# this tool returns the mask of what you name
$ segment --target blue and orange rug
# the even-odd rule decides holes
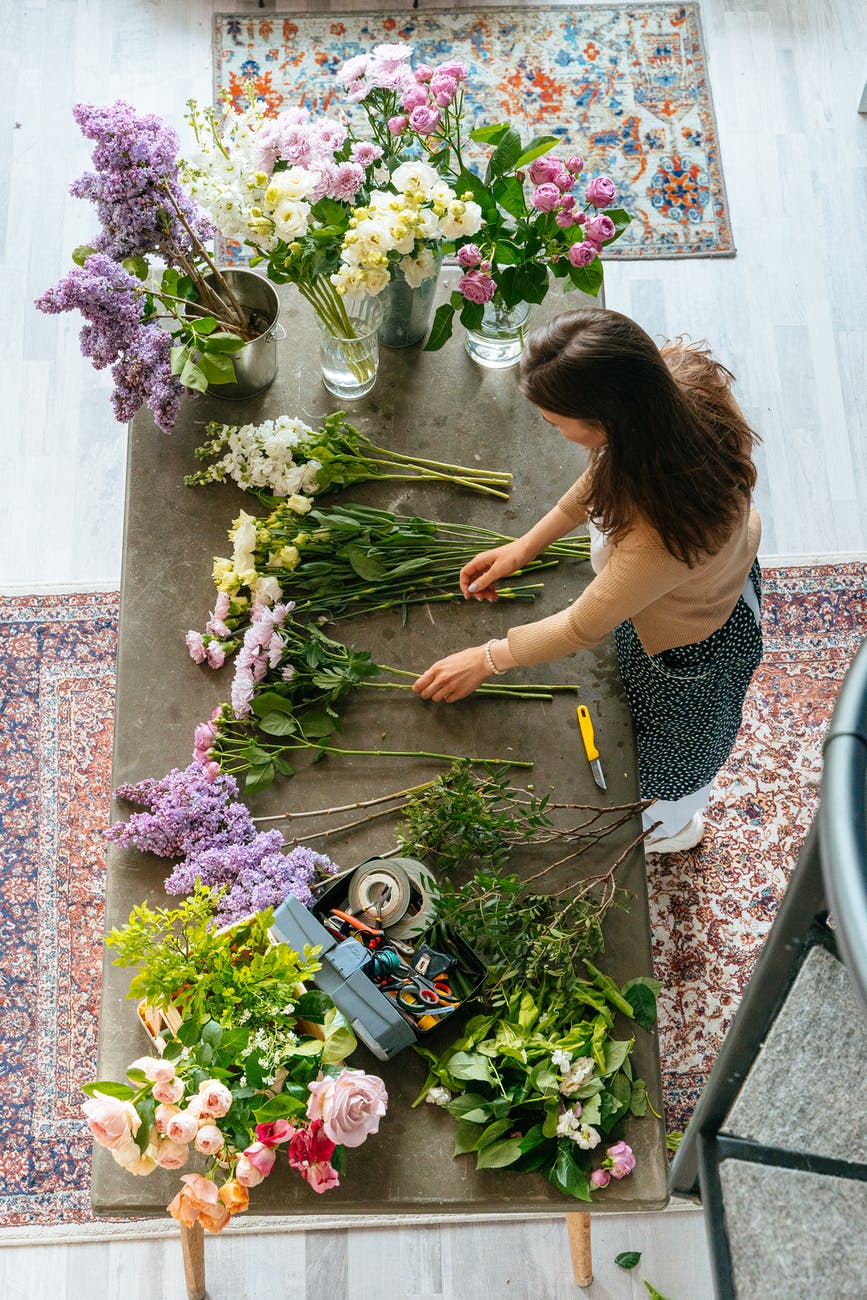
[[[101,963],[105,845],[100,835],[108,820],[118,600],[114,593],[55,596],[0,597],[0,668],[8,691],[0,716],[0,827],[6,851],[0,886],[0,932],[3,938],[0,983],[0,1227],[90,1223],[90,1138],[79,1117],[80,1082],[94,1076]],[[659,1006],[665,1114],[668,1128],[683,1128],[731,1020],[816,808],[822,737],[843,677],[863,634],[865,602],[864,567],[854,564],[765,571],[765,657],[749,693],[743,731],[709,809],[707,835],[698,852],[648,859],[656,971],[665,988]]]
[[[561,135],[569,151],[584,155],[589,173],[609,173],[618,186],[618,202],[634,214],[634,223],[605,256],[631,258],[733,255],[735,251],[728,214],[698,4],[657,4],[484,7],[473,11],[380,13],[218,14],[215,18],[214,50],[215,92],[226,90],[235,105],[243,104],[249,79],[274,113],[293,104],[333,111],[342,104],[334,74],[345,60],[378,44],[405,41],[416,49],[415,61],[433,65],[453,57],[469,66],[465,103],[474,126],[511,119],[525,140],[540,132]]]

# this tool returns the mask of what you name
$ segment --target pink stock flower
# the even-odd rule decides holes
[[[171,1116],[165,1128],[165,1135],[174,1142],[181,1144],[187,1144],[194,1141],[198,1133],[199,1123],[197,1116],[185,1109]]]
[[[601,213],[587,220],[585,226],[585,238],[594,242],[600,249],[602,244],[613,237],[616,232],[616,228],[611,218]]]
[[[176,1105],[184,1096],[185,1086],[183,1080],[176,1078],[169,1082],[161,1082],[155,1083],[152,1089],[152,1094],[157,1102],[168,1105]]]
[[[272,1147],[290,1140],[295,1134],[297,1130],[287,1119],[283,1118],[269,1123],[257,1124],[255,1132],[257,1141],[267,1147]]]
[[[612,1178],[619,1180],[629,1175],[635,1167],[637,1162],[630,1146],[623,1141],[617,1143],[608,1147],[606,1156],[603,1162],[604,1167],[610,1168]]]
[[[584,161],[582,157],[578,155],[573,155],[568,158],[565,163],[566,169],[574,176],[579,175],[584,167]]]
[[[386,1114],[388,1096],[382,1079],[357,1069],[344,1068],[336,1078],[329,1076],[307,1085],[311,1094],[307,1108],[308,1117],[312,1120],[321,1119],[326,1136],[336,1143],[350,1147],[360,1146],[370,1134],[378,1132],[380,1118]]]
[[[216,1125],[205,1123],[199,1129],[194,1142],[196,1150],[206,1155],[212,1155],[218,1153],[225,1144],[224,1136]]]
[[[407,127],[409,119],[405,116],[396,116],[388,119],[387,123],[388,129],[391,135],[396,136],[400,135]]]
[[[598,208],[610,206],[616,195],[616,188],[611,178],[605,175],[601,175],[590,180],[587,186],[585,197],[587,202]]]
[[[409,124],[412,130],[418,134],[424,136],[431,134],[435,130],[439,123],[441,115],[437,109],[425,106],[419,106],[412,111],[409,117]]]
[[[414,71],[414,75],[417,82],[421,83],[425,83],[430,81],[434,75],[434,69],[425,64],[419,64]]]
[[[555,183],[546,182],[539,185],[534,189],[531,200],[534,207],[541,211],[548,212],[552,211],[558,207],[561,201],[561,191]]]
[[[607,1169],[600,1168],[592,1171],[589,1177],[591,1185],[600,1189],[606,1187],[610,1181],[611,1175]]]
[[[270,1174],[276,1159],[276,1152],[271,1148],[260,1141],[256,1141],[246,1148],[242,1154],[249,1162],[264,1178]]]
[[[172,1170],[181,1168],[186,1164],[189,1157],[189,1147],[185,1144],[180,1144],[167,1137],[160,1140],[155,1157],[157,1165],[162,1168]]]
[[[458,250],[457,255],[457,260],[459,265],[466,269],[477,267],[482,260],[482,255],[481,251],[477,245],[471,243],[465,245]]]
[[[132,1136],[136,1134],[141,1122],[140,1118],[130,1102],[98,1094],[83,1104],[82,1110],[87,1120],[91,1133],[98,1144],[112,1150],[118,1149]]]
[[[490,277],[477,270],[470,270],[459,280],[457,288],[466,299],[471,302],[484,304],[492,300],[496,292],[496,282]]]
[[[589,265],[598,255],[598,249],[592,242],[585,241],[571,245],[567,253],[567,258],[572,265],[577,268],[583,267]]]
[[[205,661],[206,653],[201,633],[194,630],[189,630],[185,636],[185,640],[190,656],[197,664],[201,664]]]
[[[321,1194],[340,1185],[338,1173],[329,1162],[317,1162],[302,1171],[302,1176],[314,1192]]]
[[[217,1080],[212,1079],[203,1081],[199,1086],[200,1106],[200,1113],[202,1117],[219,1118],[225,1115],[232,1105],[232,1093],[223,1083]]]

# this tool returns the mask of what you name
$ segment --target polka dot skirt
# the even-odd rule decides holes
[[[648,656],[630,619],[614,631],[619,667],[632,717],[639,767],[639,786],[642,798],[677,800],[709,783],[727,760],[742,722],[742,709],[747,687],[762,658],[762,637],[754,614],[742,596],[726,623],[706,640]],[[759,564],[755,561],[749,575],[758,601],[761,595]]]

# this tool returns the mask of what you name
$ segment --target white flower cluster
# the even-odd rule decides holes
[[[482,209],[468,197],[459,198],[430,165],[420,160],[401,163],[391,176],[391,189],[372,190],[367,206],[355,208],[343,243],[341,267],[331,279],[340,294],[377,295],[387,286],[391,273],[390,266],[396,260],[411,287],[415,287],[436,273],[437,259],[431,246],[443,240],[476,233],[482,224]]]
[[[591,1057],[581,1057],[569,1064],[565,1068],[561,1065],[561,1079],[559,1083],[559,1090],[563,1095],[571,1096],[586,1084],[593,1075],[595,1068],[595,1063]]]
[[[557,1137],[566,1137],[575,1142],[581,1149],[592,1150],[599,1144],[601,1137],[597,1130],[590,1125],[582,1123],[580,1119],[580,1106],[573,1110],[567,1110],[560,1116],[557,1124],[556,1133]]]
[[[202,111],[190,100],[188,119],[194,131],[196,142],[188,157],[180,160],[180,174],[187,191],[208,213],[224,238],[240,240],[252,239],[267,252],[277,243],[275,223],[266,212],[266,195],[273,179],[261,166],[258,156],[257,135],[265,119],[258,103],[239,113],[228,110],[220,123],[212,110]]]
[[[426,1102],[441,1107],[447,1105],[452,1099],[452,1095],[450,1091],[444,1087],[440,1086],[435,1086],[430,1088],[425,1098]]]
[[[314,445],[321,435],[297,418],[280,416],[259,425],[224,426],[208,444],[212,448],[225,447],[225,453],[202,474],[200,482],[224,482],[230,478],[244,490],[262,488],[277,496],[295,497],[292,508],[302,514],[311,507],[307,498],[318,491],[317,473],[323,466],[314,458],[297,465],[293,453],[305,444]]]

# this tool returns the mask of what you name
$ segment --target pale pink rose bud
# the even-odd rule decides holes
[[[426,106],[420,106],[413,110],[409,117],[409,124],[412,130],[418,134],[424,136],[431,134],[436,128],[440,120],[440,111]]]
[[[414,73],[415,79],[420,83],[429,82],[434,75],[434,69],[429,66],[424,64],[420,64],[415,68]]]
[[[623,1140],[607,1148],[605,1163],[611,1162],[610,1167],[612,1177],[619,1180],[630,1174],[635,1167],[636,1161],[631,1148]]]
[[[598,251],[596,247],[593,243],[586,241],[572,245],[567,253],[567,258],[572,265],[578,268],[589,265],[598,255]]]
[[[169,1138],[164,1138],[158,1145],[155,1158],[159,1166],[166,1169],[179,1169],[185,1165],[189,1156],[189,1147],[185,1144],[180,1144]]]
[[[408,124],[408,118],[405,116],[396,116],[388,119],[387,125],[389,132],[394,136],[400,135],[406,128]]]
[[[170,1118],[165,1129],[166,1136],[174,1142],[185,1145],[193,1142],[198,1132],[199,1126],[198,1118],[188,1110],[182,1110]]]
[[[246,1148],[242,1154],[265,1178],[270,1174],[276,1159],[276,1151],[262,1143],[257,1141]]]
[[[203,1101],[201,1115],[219,1118],[225,1115],[231,1107],[232,1101],[232,1093],[221,1081],[211,1079],[203,1081],[199,1087],[199,1094]]]
[[[600,1189],[606,1187],[610,1181],[611,1176],[607,1169],[598,1168],[592,1171],[589,1177],[591,1185]]]
[[[565,166],[568,171],[574,176],[579,175],[584,167],[584,161],[582,157],[578,155],[573,155],[566,159]]]
[[[155,1083],[152,1089],[152,1094],[157,1101],[168,1105],[175,1105],[183,1098],[185,1086],[182,1080],[176,1078],[169,1082],[161,1082]]]
[[[180,1112],[178,1105],[163,1103],[156,1107],[154,1121],[154,1126],[159,1134],[164,1135],[168,1124],[172,1117]]]
[[[175,1077],[175,1067],[173,1062],[161,1058],[143,1057],[132,1062],[129,1068],[140,1070],[151,1083],[168,1083]]]
[[[585,196],[587,202],[598,208],[609,207],[616,195],[616,187],[610,177],[602,175],[589,180]]]
[[[220,1151],[225,1143],[223,1135],[217,1126],[212,1124],[204,1124],[199,1129],[195,1139],[195,1146],[198,1151],[206,1155],[213,1155]]]
[[[430,82],[430,91],[439,107],[445,107],[453,101],[458,88],[458,83],[455,78],[445,74],[437,73]]]
[[[235,1175],[237,1180],[241,1185],[249,1188],[257,1186],[264,1180],[264,1176],[251,1162],[247,1157],[242,1155],[238,1162]]]
[[[435,75],[447,76],[456,80],[461,81],[466,79],[468,74],[466,66],[458,61],[446,60],[435,68]]]
[[[130,1102],[102,1095],[98,1095],[83,1104],[82,1109],[96,1143],[112,1150],[120,1148],[137,1132],[141,1122],[140,1118]]]

